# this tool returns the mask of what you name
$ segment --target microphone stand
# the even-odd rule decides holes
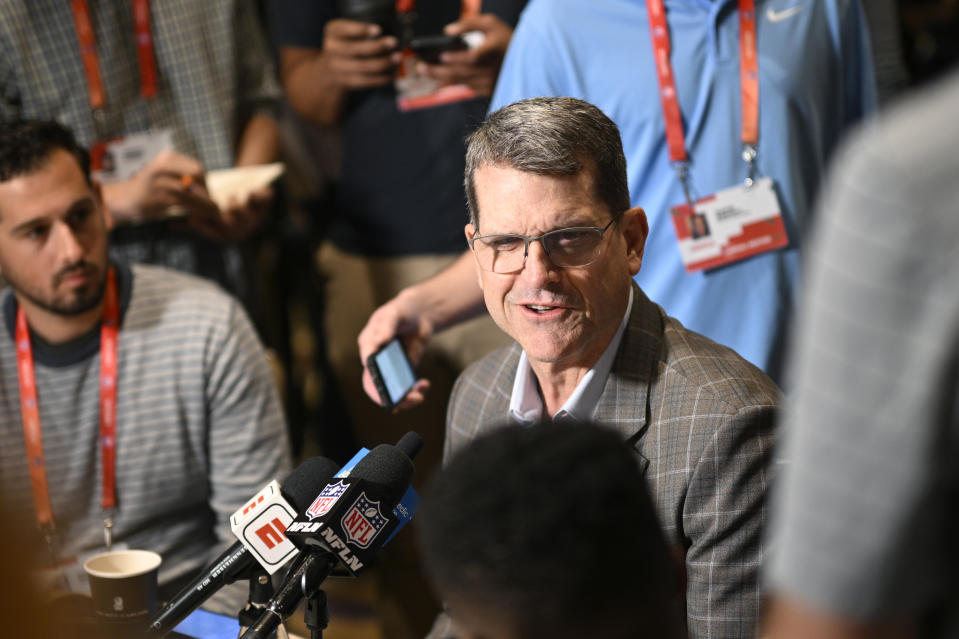
[[[330,620],[327,597],[326,593],[321,589],[317,588],[307,599],[304,615],[305,624],[311,630],[311,639],[322,639],[323,632],[327,627]]]
[[[274,592],[270,576],[265,570],[259,569],[249,579],[249,596],[247,604],[238,615],[240,630],[239,636],[243,635],[247,628],[255,623],[263,613]],[[281,623],[277,628],[274,635],[278,639],[288,639],[288,633]]]
[[[324,553],[302,552],[294,561],[287,574],[285,582],[267,605],[261,616],[241,635],[241,639],[267,639],[288,616],[293,613],[303,599],[312,597],[332,570],[337,560],[335,555]]]

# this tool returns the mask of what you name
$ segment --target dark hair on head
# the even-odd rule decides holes
[[[17,120],[0,123],[0,182],[5,182],[19,176],[29,174],[39,169],[56,150],[63,150],[74,156],[80,166],[87,182],[91,183],[89,152],[77,143],[70,129],[54,121],[32,120]]]
[[[600,109],[585,101],[568,97],[538,97],[519,101],[505,106],[491,114],[467,139],[465,183],[471,223],[478,231],[480,218],[475,187],[475,171],[485,165],[509,168],[540,175],[561,176],[575,176],[585,168],[591,171],[597,198],[607,206],[611,215],[617,215],[630,207],[626,165],[619,129]]]
[[[506,426],[474,440],[433,477],[425,493],[419,515],[419,536],[426,569],[440,595],[451,593],[504,616],[525,638],[598,636],[634,638],[639,627],[650,632],[644,636],[667,637],[677,628],[675,602],[680,582],[635,455],[615,432],[590,424],[548,423],[529,427]]]

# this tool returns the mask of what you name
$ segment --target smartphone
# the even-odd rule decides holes
[[[409,46],[423,61],[432,64],[437,64],[440,62],[439,57],[442,52],[447,51],[463,50],[467,48],[467,42],[460,35],[454,36],[439,34],[438,35],[416,36],[410,41]]]
[[[399,339],[394,337],[391,341],[367,358],[366,364],[378,391],[382,404],[388,409],[392,410],[395,405],[399,404],[412,388],[416,380],[416,375]]]

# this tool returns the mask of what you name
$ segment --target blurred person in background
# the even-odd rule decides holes
[[[959,522],[959,349],[959,160],[954,149],[959,139],[959,76],[954,75],[887,111],[876,127],[861,132],[837,158],[818,210],[820,224],[813,239],[791,370],[794,399],[785,415],[783,456],[788,460],[775,494],[770,556],[765,572],[771,597],[765,635],[772,639],[815,638],[956,637],[959,633],[959,592],[955,543]]]
[[[240,300],[258,321],[258,314],[251,262],[242,244],[271,209],[272,189],[258,190],[221,208],[210,196],[203,181],[208,170],[273,162],[277,156],[276,102],[281,92],[253,0],[166,1],[134,0],[13,0],[0,4],[0,122],[18,119],[54,119],[71,128],[81,144],[92,152],[94,176],[103,184],[103,200],[116,225],[111,234],[111,254],[124,261],[160,264],[213,279]]]

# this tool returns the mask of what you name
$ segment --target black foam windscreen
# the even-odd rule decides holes
[[[297,512],[301,512],[307,508],[319,493],[332,479],[339,469],[338,465],[330,459],[320,456],[315,456],[304,461],[283,480],[281,486],[281,493],[287,501]]]
[[[395,446],[412,460],[416,456],[423,446],[423,440],[421,436],[414,431],[410,431],[403,435]]]
[[[383,496],[391,507],[398,503],[409,486],[413,475],[413,464],[407,455],[397,447],[385,444],[380,444],[375,447],[359,461],[350,473],[350,477],[366,480],[375,484],[383,490]]]

